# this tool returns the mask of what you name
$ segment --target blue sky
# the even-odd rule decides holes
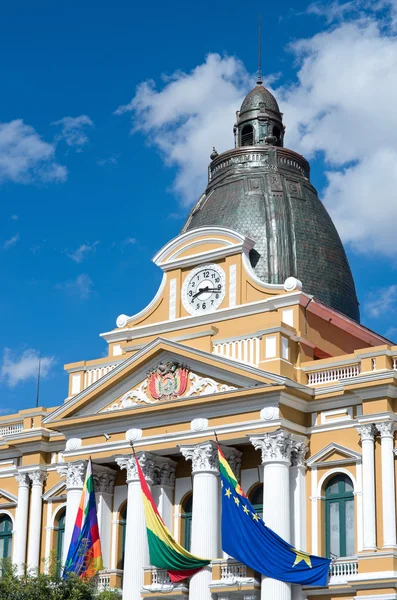
[[[39,352],[43,358],[40,404],[51,407],[63,401],[68,391],[63,363],[103,356],[107,349],[99,334],[112,328],[119,313],[134,314],[153,297],[162,276],[150,259],[159,248],[180,231],[191,204],[205,187],[206,164],[213,145],[221,152],[231,146],[235,110],[253,84],[256,65],[256,26],[258,10],[262,11],[263,71],[269,86],[276,92],[287,123],[286,145],[306,155],[311,161],[313,182],[324,199],[345,242],[360,298],[363,324],[397,339],[396,312],[397,293],[394,230],[397,214],[396,190],[397,124],[393,99],[397,90],[397,2],[382,0],[375,5],[363,1],[325,4],[291,0],[242,6],[240,2],[217,3],[153,2],[149,12],[144,4],[121,1],[115,4],[87,1],[82,3],[18,2],[3,7],[0,34],[2,92],[0,102],[0,275],[3,289],[0,298],[0,410],[2,414],[32,405],[35,400],[35,368]]]

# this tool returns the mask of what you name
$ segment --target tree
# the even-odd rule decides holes
[[[45,574],[34,572],[27,572],[21,577],[16,575],[15,570],[9,562],[3,561],[1,569],[2,575],[0,578],[0,600],[120,600],[120,596],[118,592],[114,591],[106,591],[98,593],[96,589],[93,581],[86,581],[77,577],[72,575],[66,580],[53,573]]]

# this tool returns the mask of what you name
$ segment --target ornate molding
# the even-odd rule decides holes
[[[153,478],[153,485],[167,486],[168,487],[174,488],[175,484],[175,479],[176,463],[173,461],[168,461],[166,462],[160,461],[155,463]]]
[[[30,483],[30,479],[27,473],[17,473],[15,476],[16,479],[19,485],[19,487],[29,487]]]
[[[43,471],[39,469],[28,473],[30,479],[32,483],[32,485],[37,485],[42,486],[45,481],[46,481],[48,474],[46,471]]]
[[[185,459],[192,461],[192,473],[194,474],[198,472],[211,472],[218,474],[219,467],[217,447],[216,443],[212,441],[208,441],[203,443],[192,446],[179,446],[180,450]],[[240,474],[242,453],[234,449],[234,448],[222,446],[222,450],[238,480]]]
[[[83,488],[86,469],[86,461],[77,461],[79,462],[66,463],[58,466],[57,471],[62,477],[66,477],[66,486],[67,490],[74,488]]]
[[[362,442],[365,441],[374,441],[374,440],[376,433],[376,429],[374,424],[363,424],[356,427],[357,431],[359,434]]]
[[[186,388],[174,388],[170,390],[170,394],[163,394],[157,397],[152,397],[152,392],[150,388],[153,375],[153,370],[144,381],[140,385],[135,388],[130,390],[123,395],[120,400],[114,403],[109,407],[105,408],[100,412],[105,412],[121,410],[129,408],[135,408],[143,404],[153,405],[163,400],[170,399],[176,399],[180,397],[189,397],[195,395],[209,395],[238,389],[236,387],[223,384],[209,377],[202,377],[194,372],[189,372],[188,377],[190,384],[188,391],[185,394]],[[178,369],[184,369],[186,372],[186,368],[176,364],[173,365]],[[163,365],[159,365],[158,369]]]
[[[65,450],[67,451],[71,451],[79,449],[82,445],[82,439],[78,438],[71,438],[67,440]]]
[[[107,468],[101,468],[95,465],[93,472],[93,476],[95,488],[95,492],[100,493],[104,493],[113,494],[116,471],[111,470]]]
[[[271,433],[266,433],[260,437],[254,437],[250,438],[251,442],[256,450],[261,450],[262,464],[270,462],[287,462],[289,465],[291,461],[292,441],[291,434],[282,429],[279,429]]]
[[[376,428],[381,437],[381,439],[388,438],[394,439],[394,433],[396,429],[396,423],[393,421],[383,421],[385,422],[378,423],[376,424]]]
[[[190,426],[191,431],[199,432],[204,430],[208,428],[208,419],[206,418],[196,418],[191,421]]]
[[[137,454],[141,468],[146,479],[155,485],[165,485],[173,487],[175,482],[175,471],[176,463],[169,459],[161,457],[151,453],[143,452]],[[120,456],[115,459],[120,468],[127,471],[127,483],[139,480],[135,459],[133,455],[127,455],[125,456]]]
[[[305,467],[305,457],[308,451],[308,445],[307,440],[293,440],[291,448],[291,466],[298,467]]]

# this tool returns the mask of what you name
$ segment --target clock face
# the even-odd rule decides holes
[[[224,271],[217,265],[211,264],[198,267],[190,272],[187,276],[183,284],[182,297],[183,304],[186,310],[191,314],[200,314],[214,311],[220,306],[225,296],[225,276]]]

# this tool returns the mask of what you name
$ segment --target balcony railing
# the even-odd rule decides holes
[[[358,574],[358,563],[357,558],[353,557],[351,558],[344,558],[336,559],[330,566],[330,579],[329,584],[338,584],[347,582],[348,577]]]
[[[101,571],[97,574],[94,580],[96,590],[98,593],[109,590],[117,592],[121,595],[122,585],[122,579],[123,571],[118,569],[109,569]]]
[[[166,570],[154,569],[152,569],[152,585],[155,586],[172,586],[172,582],[168,573]]]
[[[307,374],[308,378],[308,385],[315,385],[325,383],[335,382],[349,378],[358,376],[361,371],[361,367],[359,364],[354,365],[331,369],[325,369],[320,371],[310,372]]]
[[[89,368],[85,371],[84,376],[84,389],[88,387],[102,377],[115,368],[119,363],[115,363],[117,364],[113,364],[95,368]]]
[[[222,563],[221,566],[221,581],[228,582],[247,578],[247,569],[246,565],[239,563]]]
[[[229,358],[256,366],[259,364],[260,358],[260,336],[253,336],[240,339],[227,341],[213,344],[213,353],[224,357]]]
[[[21,432],[23,429],[23,423],[17,423],[13,424],[0,426],[0,436],[15,434]]]

